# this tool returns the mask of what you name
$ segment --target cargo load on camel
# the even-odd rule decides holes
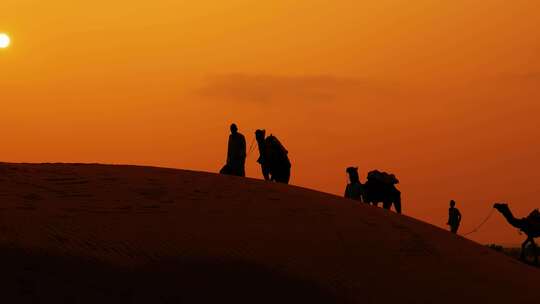
[[[376,206],[382,202],[385,209],[390,209],[393,204],[397,213],[401,213],[401,192],[394,186],[399,183],[399,181],[394,174],[373,170],[368,173],[366,184],[364,186],[364,202],[372,204]]]

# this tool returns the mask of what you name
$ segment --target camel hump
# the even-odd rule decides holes
[[[373,170],[368,173],[368,180],[375,180],[385,184],[390,184],[394,185],[399,183],[399,181],[394,174],[391,174],[386,172],[382,172],[377,170]]]
[[[271,134],[271,135],[267,137],[267,144],[268,144],[272,147],[273,147],[277,150],[286,155],[288,154],[288,151],[279,140],[277,137]]]
[[[533,210],[527,217],[528,220],[531,220],[536,222],[540,222],[540,211],[537,209]]]

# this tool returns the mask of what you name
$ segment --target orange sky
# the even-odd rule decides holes
[[[540,176],[538,116],[540,112],[540,1],[466,0],[445,1],[367,0],[271,0],[184,1],[172,0],[134,1],[2,0],[0,7],[0,32],[10,33],[13,46],[0,52],[0,128],[3,132],[1,160],[35,162],[50,161],[148,164],[211,171],[219,169],[224,161],[228,125],[235,120],[250,142],[255,128],[265,128],[279,137],[291,152],[294,184],[341,194],[346,180],[344,168],[357,164],[364,177],[367,169],[378,168],[396,173],[401,181],[405,213],[443,227],[449,199],[455,198],[464,216],[463,231],[470,230],[485,217],[494,201],[508,201],[519,216],[540,205],[537,200]],[[516,243],[524,239],[497,215],[472,238],[482,242]],[[260,177],[254,154],[248,160],[248,175]]]

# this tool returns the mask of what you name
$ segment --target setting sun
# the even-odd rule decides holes
[[[0,48],[7,48],[10,44],[10,38],[7,34],[1,33],[0,36]]]

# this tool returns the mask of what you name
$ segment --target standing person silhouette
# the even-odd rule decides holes
[[[363,186],[361,183],[359,179],[358,168],[354,167],[349,167],[345,170],[349,177],[349,183],[346,187],[345,194],[345,198],[347,198],[355,200],[362,202],[363,200]]]
[[[238,132],[238,128],[236,124],[232,123],[230,127],[231,134],[230,134],[228,142],[227,163],[231,175],[241,176],[244,177],[245,175],[246,145],[246,141],[244,135]]]
[[[450,202],[449,215],[447,225],[451,226],[450,227],[450,231],[456,235],[459,228],[462,217],[461,213],[460,212],[456,207],[455,209],[455,204],[456,204],[454,200],[451,200]]]

